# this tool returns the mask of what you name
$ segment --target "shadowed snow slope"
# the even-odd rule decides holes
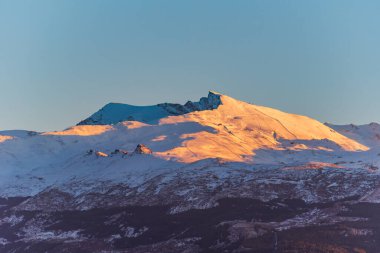
[[[7,130],[3,131],[0,131],[0,135],[3,136],[8,136],[22,138],[31,137],[29,136],[37,135],[38,133],[33,131],[21,130]]]
[[[135,106],[126,104],[114,103],[110,103],[88,118],[80,122],[78,125],[96,125],[113,124],[124,121],[138,121],[148,123],[157,123],[159,119],[172,115],[179,115],[195,111],[214,109],[220,105],[219,95],[211,91],[208,96],[201,98],[199,102],[193,102],[189,101],[184,105],[169,103],[165,103],[149,106]]]
[[[355,125],[351,124],[347,125],[334,125],[326,123],[326,125],[340,133],[369,147],[376,147],[380,146],[380,125],[376,123],[372,123],[363,125]]]

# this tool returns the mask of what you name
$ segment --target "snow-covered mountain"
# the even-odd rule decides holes
[[[89,160],[86,155],[89,150],[99,151],[109,155],[115,150],[125,150],[131,153],[140,144],[145,144],[152,150],[154,159],[186,164],[207,159],[220,159],[224,161],[260,164],[270,164],[287,163],[291,161],[312,161],[316,156],[305,155],[298,157],[292,153],[319,153],[320,157],[338,156],[342,153],[358,153],[369,149],[355,140],[350,139],[313,119],[303,116],[285,113],[277,110],[243,102],[221,94],[210,92],[207,98],[203,98],[197,103],[190,103],[201,110],[179,115],[162,117],[164,116],[156,111],[164,105],[144,107],[140,110],[122,111],[118,109],[124,105],[107,106],[95,114],[105,121],[115,122],[119,119],[127,119],[138,115],[157,120],[157,124],[149,124],[133,120],[126,120],[115,124],[83,125],[74,126],[62,131],[39,133],[8,131],[1,135],[0,158],[2,168],[0,194],[6,196],[9,191],[14,195],[21,194],[15,187],[23,187],[26,194],[39,191],[55,181],[59,175],[60,180],[80,175],[76,167],[83,167],[83,162]],[[119,163],[119,158],[109,158],[103,166],[109,167]],[[72,166],[71,172],[61,170]],[[125,104],[126,108],[135,108]],[[83,174],[89,170],[81,170]]]
[[[52,239],[64,250],[81,248],[83,243],[91,243],[90,237],[102,241],[99,251],[118,249],[127,252],[165,251],[170,248],[179,253],[182,244],[190,252],[225,249],[233,245],[240,247],[234,236],[243,233],[245,239],[253,239],[245,233],[244,227],[260,231],[254,238],[277,231],[310,226],[310,217],[314,218],[312,225],[318,224],[323,220],[329,225],[337,223],[337,212],[324,203],[343,203],[347,199],[375,203],[380,200],[379,176],[380,126],[374,123],[364,126],[336,126],[322,123],[310,118],[240,101],[215,92],[210,92],[207,97],[201,98],[199,102],[188,102],[184,105],[165,103],[152,106],[139,106],[111,103],[77,125],[61,131],[39,133],[26,131],[0,131],[0,193],[5,211],[0,215],[0,252],[23,251],[38,244],[49,246]],[[185,235],[172,240],[173,235],[158,239],[156,230],[154,222],[128,226],[118,219],[124,216],[122,208],[164,208],[161,219],[181,219],[183,213],[195,215],[194,208],[206,213],[220,210],[225,216],[224,206],[229,206],[232,200],[241,203],[235,214],[210,225],[213,229],[223,222],[228,228],[229,239],[211,239],[205,244],[199,243],[203,227],[186,236],[192,229],[186,226],[175,233]],[[95,207],[107,213],[98,229],[103,229],[104,224],[125,224],[118,228],[104,228],[107,233],[87,232],[89,224],[54,229],[54,225],[68,220],[56,212],[91,212]],[[248,218],[243,210],[252,208],[249,201],[259,201],[256,205],[271,206],[270,210],[282,209],[291,213],[282,220],[267,217],[267,223],[235,222]],[[151,246],[141,248],[143,244]]]

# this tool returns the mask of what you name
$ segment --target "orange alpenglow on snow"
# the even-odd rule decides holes
[[[45,135],[64,135],[83,136],[87,136],[100,135],[108,131],[114,130],[113,129],[113,127],[109,125],[81,125],[79,126],[74,126],[62,131],[46,132],[42,134]]]
[[[14,138],[12,136],[8,136],[0,135],[0,143],[3,142],[7,140],[10,140]]]
[[[174,116],[169,116],[163,112],[161,107],[157,108],[153,106],[139,107],[127,105],[127,112],[135,113],[134,120],[128,120],[129,116],[118,113],[122,121],[112,124],[106,123],[102,125],[78,125],[62,131],[44,133],[43,135],[88,136],[96,136],[108,133],[117,136],[118,140],[126,140],[121,144],[127,146],[129,151],[133,151],[131,147],[143,142],[153,151],[153,155],[167,160],[171,159],[181,162],[188,163],[210,158],[218,158],[229,161],[254,162],[259,151],[263,151],[270,156],[267,151],[275,151],[290,150],[295,152],[305,150],[309,150],[325,152],[332,152],[338,150],[354,152],[368,150],[368,148],[354,140],[348,138],[325,125],[309,117],[287,113],[271,108],[246,103],[215,92],[210,92],[208,98],[202,98],[199,103],[188,102],[188,107],[178,107],[188,110],[195,108],[192,112],[184,113]],[[137,116],[151,118],[157,117],[158,121],[144,122],[136,121]],[[101,116],[112,118],[112,104],[108,111],[101,113],[110,113]],[[112,142],[104,145],[112,149],[124,147],[114,147]],[[140,110],[144,109],[144,113],[136,114],[134,110]],[[117,109],[123,108],[123,104],[117,104]],[[176,109],[175,105],[171,104],[170,110]],[[123,122],[122,116],[126,116]],[[160,110],[160,114],[155,113]]]
[[[181,138],[186,139],[180,146],[170,150],[156,154],[162,157],[172,157],[184,162],[192,162],[203,159],[216,157],[232,161],[250,161],[255,154],[255,150],[266,149],[282,150],[280,140],[301,140],[310,141],[315,140],[328,141],[336,144],[342,149],[346,151],[365,151],[369,148],[338,133],[321,123],[309,117],[282,112],[274,109],[255,105],[240,101],[224,95],[220,94],[221,104],[217,109],[211,110],[198,111],[178,116],[171,116],[160,120],[160,125],[169,124],[177,124],[183,122],[196,122],[202,125],[215,129],[215,132],[204,131],[190,134],[182,135]],[[311,149],[330,150],[325,147],[310,147],[306,145],[298,145],[298,147],[305,149]]]

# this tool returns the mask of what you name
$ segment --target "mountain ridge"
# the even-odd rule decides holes
[[[188,101],[184,105],[173,103],[162,103],[155,105],[141,106],[129,105],[131,104],[116,103],[112,102],[107,104],[94,114],[80,122],[76,125],[100,125],[113,124],[125,121],[138,121],[146,123],[157,123],[162,118],[172,115],[180,115],[195,111],[215,109],[220,105],[220,94],[209,90],[208,97],[203,97],[197,102]]]

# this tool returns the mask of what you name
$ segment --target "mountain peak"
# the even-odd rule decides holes
[[[210,90],[209,89],[208,96],[225,96],[225,95],[216,91]]]
[[[188,101],[184,105],[173,103],[163,103],[155,105],[145,106],[136,106],[127,104],[111,102],[107,104],[98,111],[85,120],[81,121],[78,125],[104,125],[115,124],[124,121],[139,121],[144,123],[155,124],[161,119],[170,116],[180,115],[196,111],[211,110],[218,108],[218,106],[222,104],[221,98],[221,94],[210,90],[207,97],[203,97],[197,102]]]

